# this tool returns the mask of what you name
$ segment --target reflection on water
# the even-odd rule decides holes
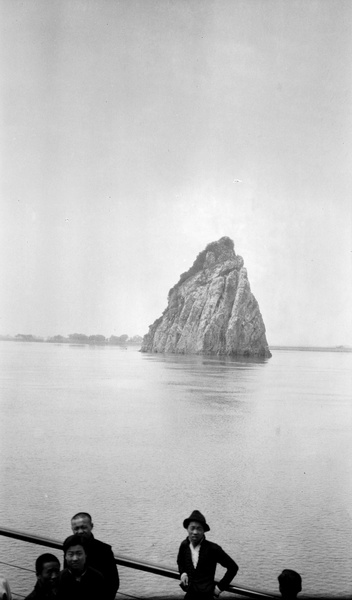
[[[186,536],[181,522],[195,507],[204,512],[211,527],[208,537],[222,545],[241,567],[235,582],[248,587],[277,591],[277,574],[285,567],[301,572],[305,593],[349,594],[352,580],[351,467],[351,354],[276,351],[270,361],[211,357],[139,354],[134,348],[123,352],[118,348],[1,342],[0,346],[1,374],[1,447],[2,451],[0,521],[7,526],[61,539],[69,535],[69,518],[80,509],[93,513],[96,536],[112,544],[115,552],[174,567],[179,543]],[[121,570],[121,591],[145,595],[173,593],[182,597],[176,582]],[[0,559],[31,568],[40,549],[5,540],[1,545]],[[29,593],[34,576],[25,574],[16,577],[15,591]]]

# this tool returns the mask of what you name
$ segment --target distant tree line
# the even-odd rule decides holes
[[[32,341],[39,342],[43,342],[44,340],[44,338],[38,337],[31,334],[17,334],[14,339],[17,341],[25,341],[34,342]]]
[[[137,335],[130,337],[126,334],[118,336],[113,335],[109,337],[100,334],[90,335],[79,333],[74,333],[67,336],[57,335],[48,338],[38,337],[31,334],[18,334],[14,337],[10,336],[1,336],[2,340],[16,341],[37,342],[62,343],[81,344],[104,345],[114,345],[118,346],[135,345],[140,345],[144,339],[141,336]]]
[[[108,338],[101,334],[89,335],[78,333],[68,334],[68,337],[66,337],[59,335],[47,338],[46,342],[47,341],[53,343],[72,343],[100,345],[117,345],[124,346],[128,344],[133,344],[137,345],[142,343],[142,336],[137,335],[130,337],[126,334],[118,336],[113,335]]]

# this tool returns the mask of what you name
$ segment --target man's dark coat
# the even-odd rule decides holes
[[[216,567],[218,563],[227,570],[223,578],[216,584],[220,590],[224,590],[234,577],[238,570],[238,566],[228,554],[218,545],[209,541],[204,538],[200,546],[199,557],[196,569],[194,568],[191,554],[189,537],[181,543],[178,554],[177,561],[180,574],[187,573],[189,581],[189,585],[187,591],[187,597],[202,595],[211,597],[215,587],[215,582],[214,582]]]

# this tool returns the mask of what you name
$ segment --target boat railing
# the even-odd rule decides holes
[[[179,574],[176,570],[157,564],[141,561],[133,558],[114,554],[117,565],[177,580],[179,580]],[[0,527],[0,535],[21,541],[55,549],[62,551],[63,545],[61,541],[11,529]],[[269,599],[278,598],[278,596],[233,585],[229,585],[226,589],[226,591],[241,597],[257,599]],[[19,568],[18,565],[8,565],[10,566]],[[122,589],[120,594],[124,596]],[[17,597],[21,594],[15,594]],[[126,596],[130,595],[126,593]]]

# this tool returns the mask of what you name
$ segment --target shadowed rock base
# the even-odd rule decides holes
[[[264,323],[256,300],[251,292],[246,270],[243,265],[243,259],[235,254],[233,241],[227,237],[223,237],[219,241],[211,243],[199,254],[191,268],[180,276],[179,282],[169,291],[167,307],[160,318],[153,323],[144,337],[141,352],[218,355],[239,356],[253,356],[267,358],[271,356],[266,338]]]

